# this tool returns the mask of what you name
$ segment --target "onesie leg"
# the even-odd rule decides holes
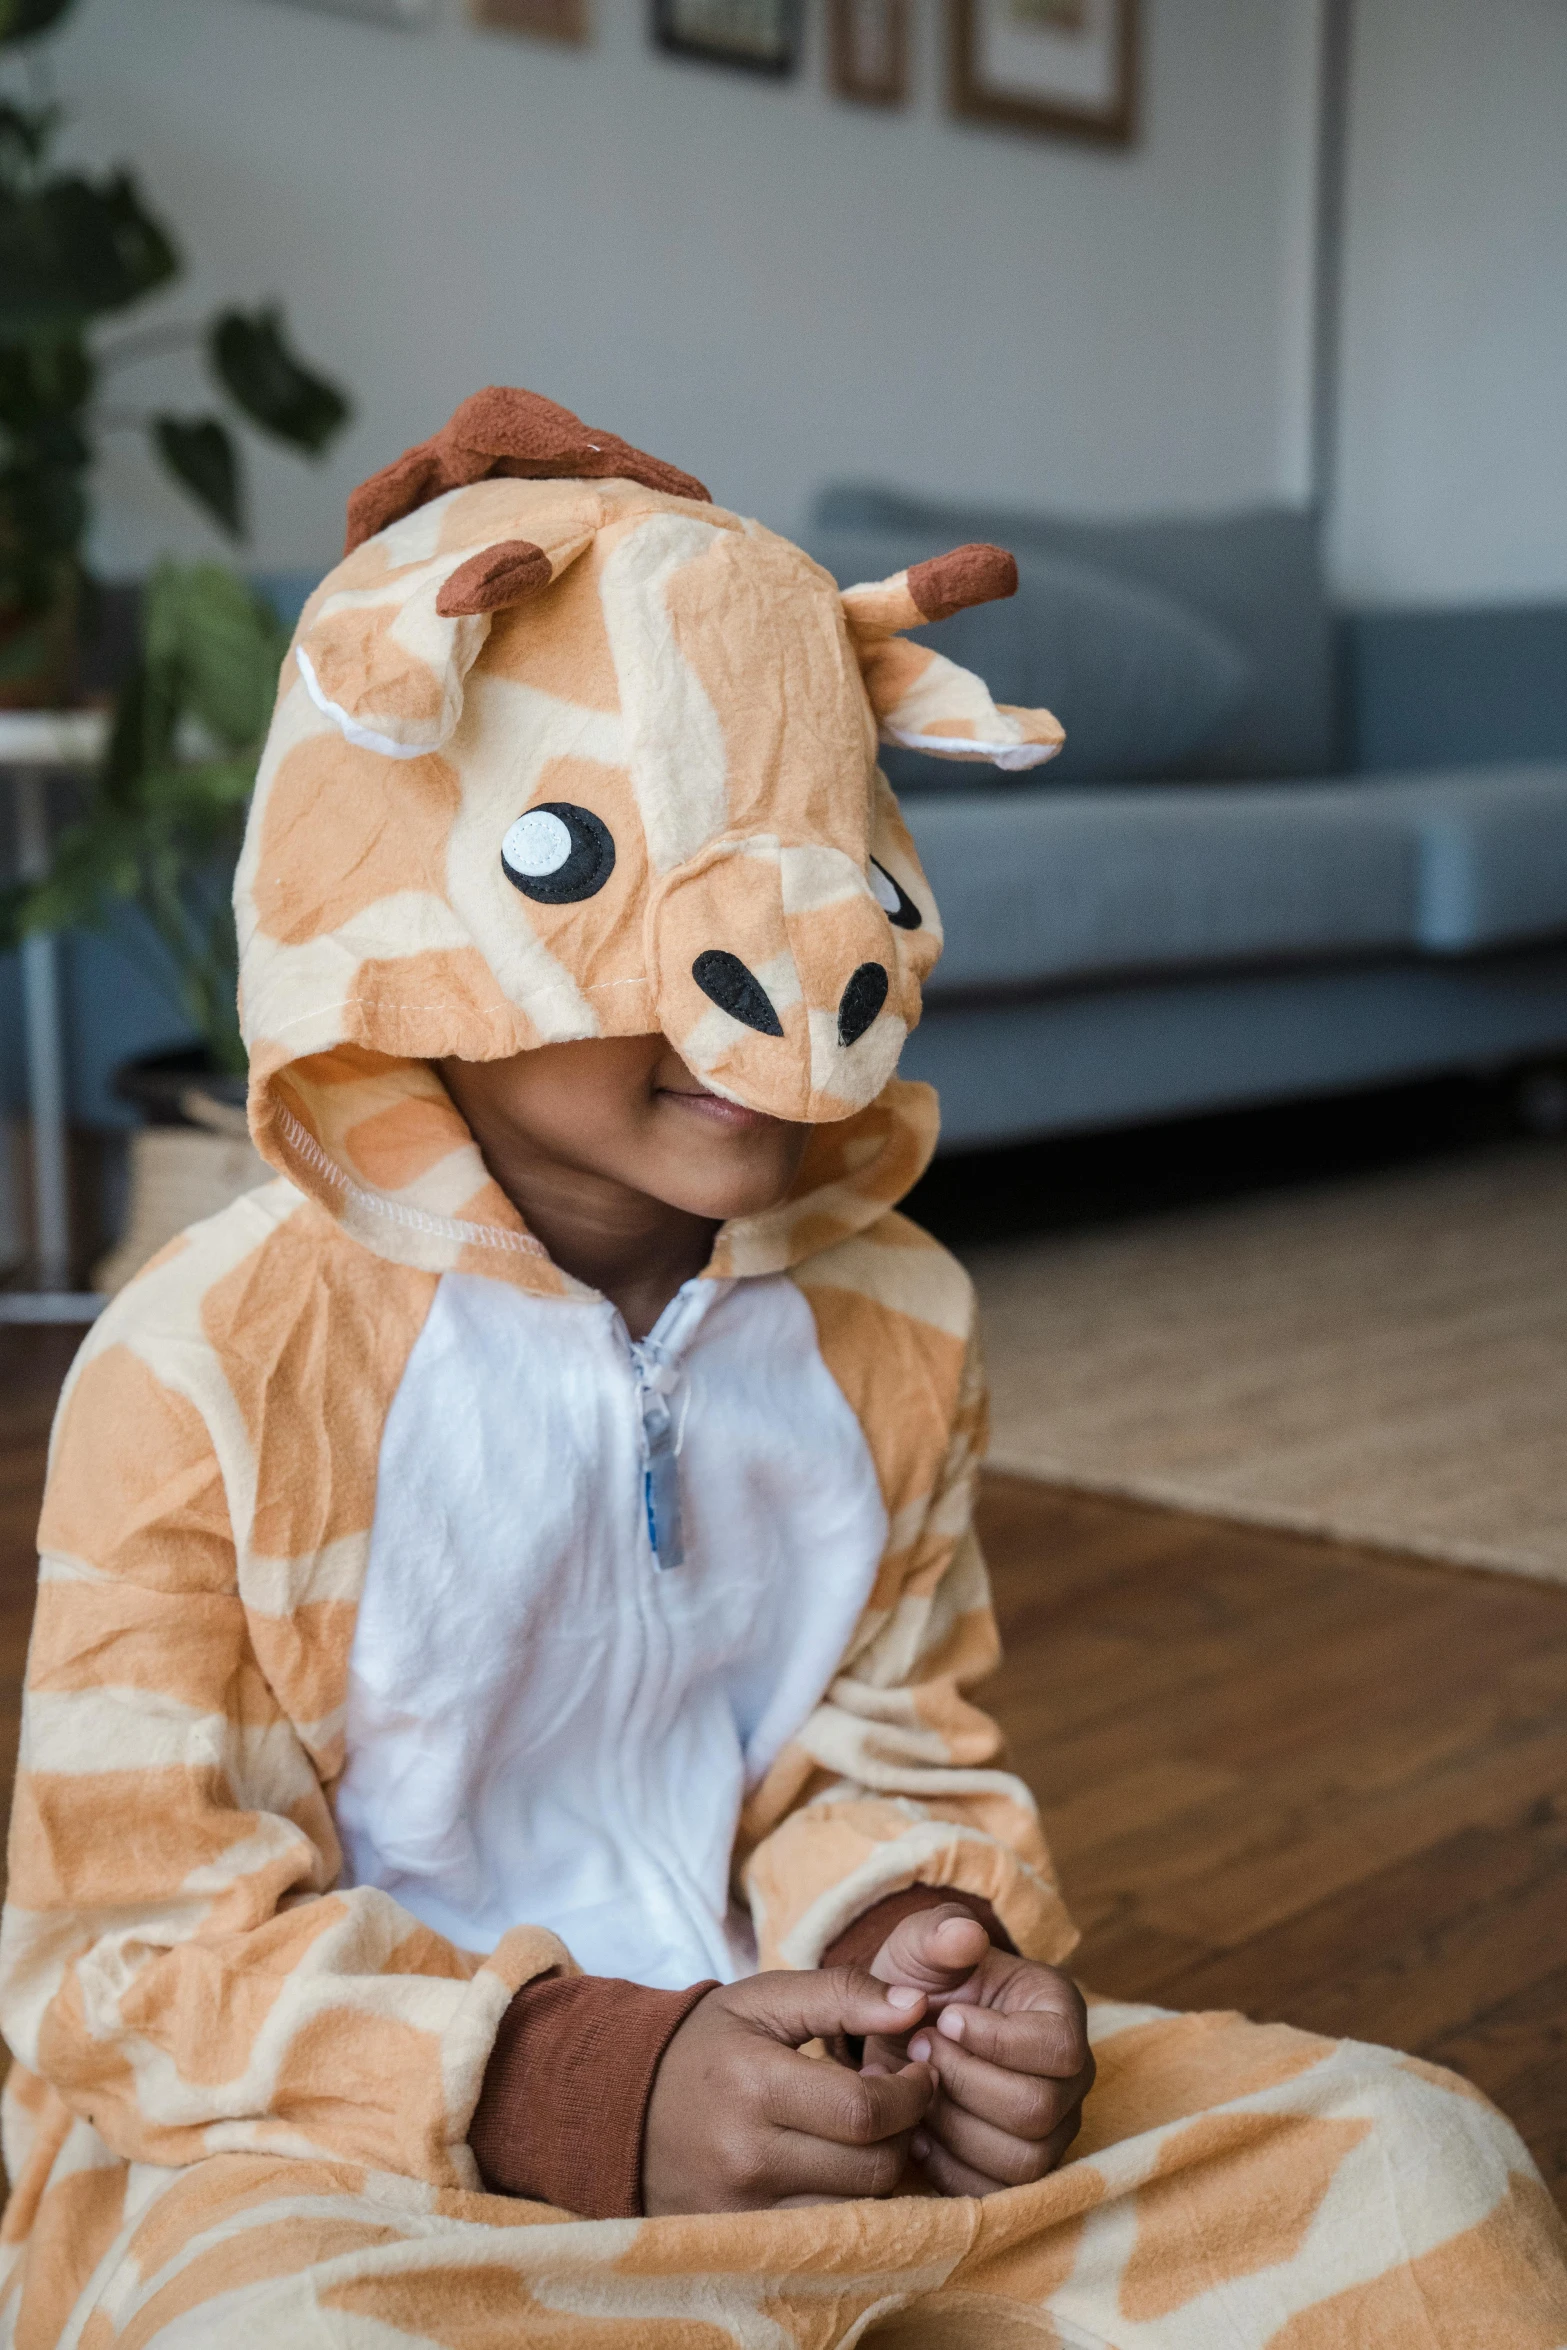
[[[1465,2082],[1390,2051],[1217,2016],[1096,2003],[1089,2013],[1100,2069],[1077,2152],[1052,2178],[975,2203],[922,2196],[781,2211],[640,2221],[577,2221],[539,2205],[443,2190],[343,2164],[230,2153],[173,2173],[87,2160],[67,2131],[16,2251],[0,2339],[32,2350],[205,2350],[230,2341],[254,2350],[774,2350],[1567,2350],[1567,2235],[1513,2127]]]
[[[1100,2074],[1073,2157],[1055,2179],[986,2200],[974,2254],[956,2268],[946,2290],[1047,2308],[1063,2347],[1104,2343],[1123,2350],[1434,2350],[1562,2350],[1567,2343],[1567,2231],[1513,2126],[1464,2080],[1384,2048],[1329,2040],[1224,2014],[1188,2015],[1097,2002],[1089,2014]],[[1083,2210],[1069,2229],[1039,2223],[1075,2171]]]

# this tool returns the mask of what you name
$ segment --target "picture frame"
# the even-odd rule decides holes
[[[802,0],[653,0],[652,25],[654,42],[662,51],[680,57],[777,78],[789,77],[798,66],[802,35]]]
[[[1139,71],[1139,0],[949,0],[950,103],[958,117],[1108,144],[1129,145],[1138,135]]]
[[[590,39],[589,0],[468,0],[469,20],[479,29],[550,40],[569,45],[585,45]]]
[[[340,16],[404,31],[429,30],[434,26],[440,0],[286,0],[286,4],[308,13]]]
[[[909,96],[910,0],[828,0],[828,53],[830,86],[834,94],[856,103],[891,108],[905,105]]]

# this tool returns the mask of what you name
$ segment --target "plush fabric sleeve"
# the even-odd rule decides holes
[[[234,2148],[340,2157],[445,2186],[479,2185],[467,2131],[495,2034],[514,1992],[549,1967],[576,1971],[555,1936],[526,1927],[506,1937],[487,1961],[451,1946],[377,1889],[334,1890],[340,1853],[326,1794],[303,1737],[259,1667],[237,1578],[233,1510],[204,1413],[181,1388],[177,1359],[160,1375],[127,1343],[96,1352],[74,1378],[57,1421],[42,1526],[38,1607],[27,1669],[7,1904],[0,1936],[0,2020],[13,2051],[125,2158],[172,2166]]]
[[[970,1335],[954,1387],[944,1453],[907,1530],[894,1514],[891,1561],[825,1697],[750,1800],[742,1827],[741,1879],[753,1914],[761,1966],[814,1967],[864,1911],[915,1884],[973,1895],[988,1903],[1018,1952],[1049,1962],[1064,1959],[1079,1938],[1057,1888],[1032,1796],[1022,1781],[1004,1768],[1000,1732],[967,1693],[998,1662],[999,1648],[985,1568],[972,1525],[973,1488],[985,1437],[985,1393],[977,1343]]]
[[[635,2217],[642,2212],[641,2175],[644,2128],[654,2080],[665,2050],[687,2017],[716,1984],[711,1978],[682,1990],[660,1990],[618,1979],[580,1975],[534,1980],[516,1994],[502,2019],[469,2134],[484,2185],[494,2191],[541,2201],[586,2218]]]

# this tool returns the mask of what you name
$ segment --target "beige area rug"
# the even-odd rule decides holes
[[[978,1285],[993,1391],[993,1464],[1054,1481],[1567,1582],[1567,1147],[1528,1143],[1468,1161],[1277,1197],[1160,1216],[1117,1229],[967,1250]]]

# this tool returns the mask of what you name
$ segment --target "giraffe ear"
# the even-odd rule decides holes
[[[476,550],[458,548],[421,563],[401,566],[364,588],[342,588],[326,596],[307,621],[293,649],[309,696],[350,742],[388,757],[409,760],[442,748],[461,717],[465,679],[487,641],[493,613],[549,586],[592,542],[593,533],[577,529],[546,546],[522,540],[501,541]]]
[[[907,642],[900,632],[948,617],[958,610],[1014,594],[1018,578],[1015,558],[999,547],[974,543],[876,582],[851,587],[842,594],[844,612],[882,741],[948,758],[990,762],[1005,770],[1028,769],[1057,755],[1065,739],[1063,728],[1049,711],[996,704],[981,679],[929,648]]]

